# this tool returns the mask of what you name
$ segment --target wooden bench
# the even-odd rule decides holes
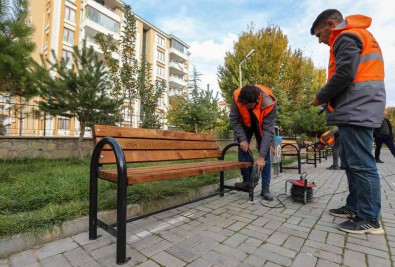
[[[224,195],[224,189],[239,190],[232,186],[224,185],[224,171],[245,168],[252,169],[253,158],[251,153],[251,162],[228,161],[223,159],[229,148],[240,145],[235,143],[228,145],[221,152],[214,136],[210,134],[202,134],[135,128],[123,128],[114,126],[94,125],[93,132],[95,147],[91,158],[90,177],[89,227],[89,239],[97,239],[97,227],[100,227],[116,237],[116,261],[119,265],[131,259],[126,257],[126,223],[137,219],[135,218],[127,220],[126,208],[127,204],[127,186],[149,182],[172,179],[211,173],[219,173],[219,193],[213,195]],[[117,220],[115,224],[109,225],[97,218],[98,178],[117,184]],[[181,163],[143,167],[128,168],[127,163],[134,163],[149,162],[154,163],[162,161],[181,161]],[[116,164],[116,169],[106,170],[102,167],[106,164]],[[248,191],[250,200],[253,200],[253,182],[251,178],[251,187]],[[197,162],[185,162],[185,160],[206,160]],[[142,217],[149,216],[145,213]]]
[[[301,174],[301,157],[300,150],[296,141],[297,140],[291,139],[282,139],[281,146],[281,155],[282,159],[280,163],[280,172],[282,173],[284,168],[285,169],[297,169],[299,174]],[[283,166],[283,162],[282,164],[283,159],[287,158],[288,157],[297,158],[297,166]]]
[[[317,156],[319,151],[315,149],[312,142],[308,141],[304,141],[302,147],[299,147],[295,139],[283,139],[281,148],[282,148],[281,152],[282,158],[291,157],[297,157],[297,166],[283,166],[282,161],[280,163],[280,172],[283,172],[283,169],[297,169],[299,174],[301,174],[302,157],[306,157],[306,164],[313,164],[317,168],[317,161],[321,159]]]
[[[327,159],[328,155],[332,152],[332,146],[330,145],[326,145],[324,148],[324,149],[319,150],[314,148],[314,145],[312,141],[304,141],[304,143],[306,146],[310,145],[309,148],[310,151],[314,150],[314,152],[316,155],[316,156],[314,160],[320,161],[318,162],[321,163],[321,159]]]

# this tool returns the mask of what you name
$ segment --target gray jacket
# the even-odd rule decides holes
[[[336,69],[331,78],[319,92],[316,96],[321,103],[331,102],[331,106],[335,108],[333,113],[327,112],[327,125],[352,125],[375,128],[380,127],[384,112],[386,97],[384,81],[374,81],[359,83],[352,83],[356,75],[360,60],[360,55],[362,48],[362,42],[358,36],[344,32],[336,41],[333,48],[336,59]]]
[[[269,150],[272,143],[274,139],[276,118],[277,105],[275,102],[274,106],[275,105],[271,112],[263,119],[262,139],[261,144],[259,150],[259,156],[265,157]],[[233,99],[231,107],[230,116],[230,122],[235,134],[235,138],[238,142],[247,141],[247,138],[245,132],[246,126],[242,122],[242,118],[234,99]],[[273,104],[274,100],[269,96],[267,94],[262,102],[261,109],[263,109]]]

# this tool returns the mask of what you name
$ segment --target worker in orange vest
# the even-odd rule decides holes
[[[234,91],[232,104],[230,114],[230,121],[235,134],[235,139],[240,145],[238,151],[239,161],[246,162],[252,161],[248,152],[252,136],[255,135],[259,156],[255,163],[257,166],[257,171],[261,172],[262,182],[262,187],[261,196],[266,200],[273,201],[273,197],[269,189],[271,176],[270,148],[274,138],[277,106],[277,102],[272,92],[268,87],[258,84],[251,84],[237,89]],[[235,188],[249,189],[251,176],[247,167],[240,170],[244,181],[235,184]]]
[[[385,234],[380,224],[381,196],[380,180],[375,159],[372,153],[374,128],[380,127],[383,118],[386,99],[386,94],[384,80],[384,63],[382,51],[379,44],[372,33],[368,31],[372,21],[370,17],[362,15],[353,15],[345,17],[336,9],[328,9],[319,14],[310,29],[310,33],[318,38],[319,43],[327,44],[330,48],[327,81],[312,100],[310,104],[316,106],[327,103],[326,113],[327,125],[338,125],[341,147],[340,152],[341,166],[345,169],[348,180],[349,193],[345,205],[339,208],[328,210],[331,215],[343,218],[349,218],[349,220],[339,224],[338,228],[343,231],[358,234]]]

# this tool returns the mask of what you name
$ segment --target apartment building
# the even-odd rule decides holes
[[[34,26],[35,30],[33,37],[36,47],[33,57],[36,61],[40,61],[40,54],[52,61],[52,49],[57,58],[71,58],[74,45],[82,46],[82,42],[86,38],[88,46],[92,46],[100,59],[104,59],[101,50],[94,40],[94,36],[100,32],[112,35],[116,40],[120,40],[122,33],[123,17],[123,7],[124,3],[120,0],[31,0],[29,10],[31,15],[29,22]],[[166,112],[174,96],[185,92],[188,78],[189,62],[188,44],[175,36],[164,32],[136,14],[137,23],[136,57],[140,60],[142,53],[152,65],[152,80],[166,80],[167,89],[160,99],[158,112]],[[32,110],[37,110],[38,97],[34,99],[24,106],[23,116],[13,116],[11,109],[18,104],[17,100],[11,100],[4,96],[0,97],[0,111],[3,116],[3,125],[7,135],[40,136],[79,136],[79,122],[73,118],[58,116],[53,117],[48,114],[41,114]],[[140,112],[141,106],[137,99],[134,104],[133,114],[125,107],[123,114],[123,125],[134,127],[139,127],[141,120]],[[113,57],[119,57],[114,52]],[[163,127],[167,128],[165,120]]]

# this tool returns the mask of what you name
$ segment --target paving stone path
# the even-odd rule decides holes
[[[291,266],[310,267],[353,266],[363,267],[390,266],[394,267],[395,245],[395,160],[388,150],[382,150],[382,160],[386,163],[378,165],[381,176],[382,194],[381,222],[387,234],[378,236],[347,234],[337,229],[337,225],[344,220],[330,216],[328,209],[344,205],[347,194],[347,181],[344,170],[333,171],[325,169],[331,164],[332,159],[325,160],[315,168],[311,165],[303,165],[302,169],[307,172],[307,179],[316,183],[313,201],[305,205],[288,199],[284,196],[278,196],[284,201],[285,207],[279,208],[271,208],[261,205],[276,205],[277,201],[261,203],[260,192],[257,187],[255,203],[249,203],[247,193],[231,192],[222,197],[214,197],[130,223],[127,227],[128,235],[128,244],[127,253],[132,259],[122,266],[199,266],[203,267],[214,266]],[[53,266],[82,266],[86,267],[105,266],[118,266],[115,262],[115,238],[99,229],[100,239],[90,241],[86,232],[12,255],[5,259],[0,259],[0,267]],[[298,179],[299,175],[294,170],[287,170],[279,176],[272,179],[271,190],[276,195],[284,193],[286,179]]]

